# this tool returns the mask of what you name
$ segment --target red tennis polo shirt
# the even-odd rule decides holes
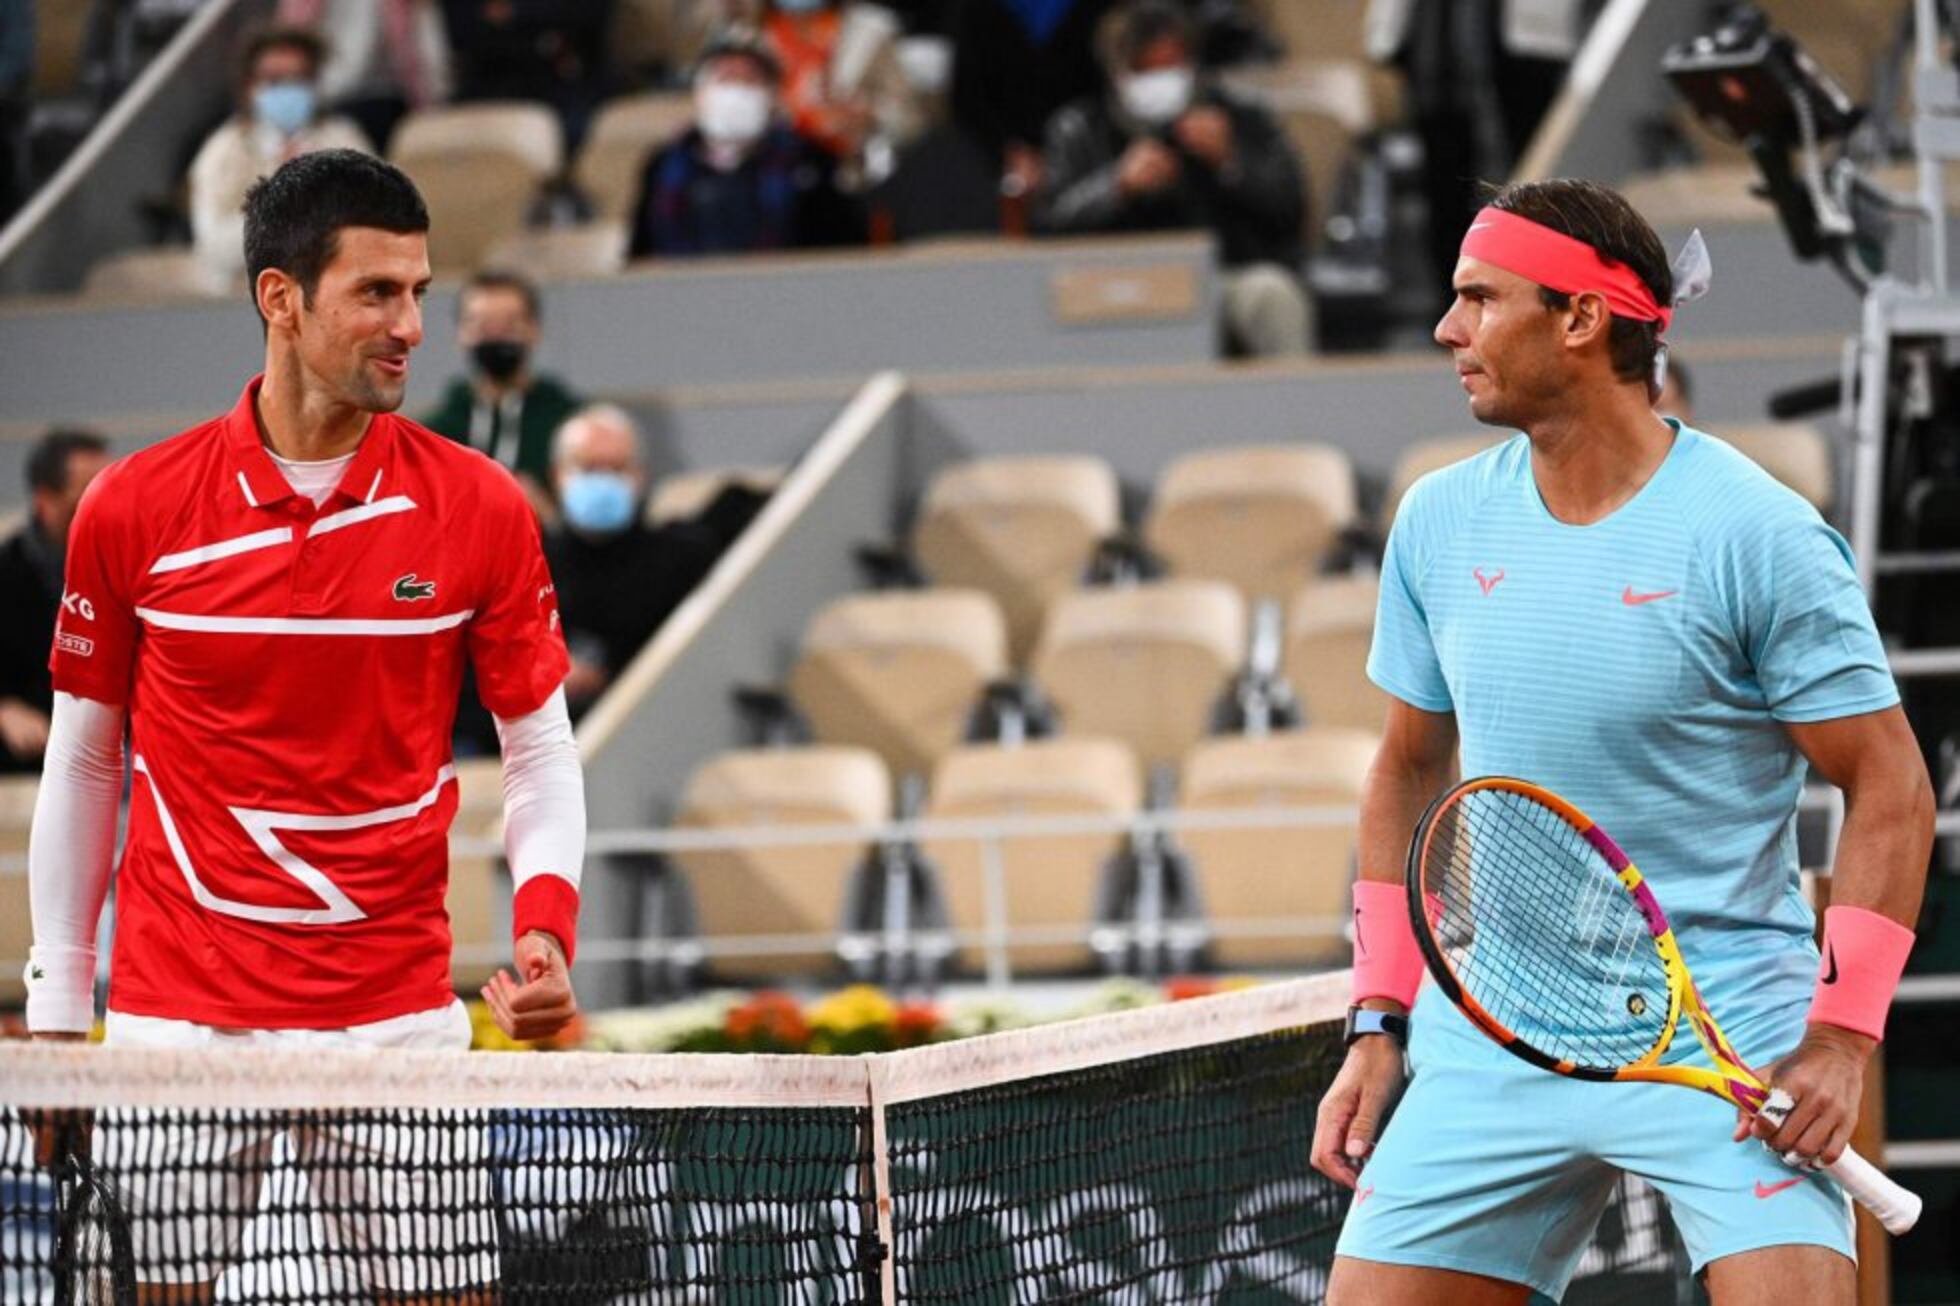
[[[66,585],[51,663],[55,689],[127,708],[133,771],[130,826],[119,868],[109,1006],[118,1011],[248,1028],[342,1027],[430,1009],[451,1000],[447,833],[458,803],[450,740],[466,657],[487,708],[508,720],[544,706],[569,666],[533,511],[510,474],[482,455],[392,414],[376,415],[335,491],[320,507],[293,491],[262,445],[255,418],[256,378],[229,414],[112,464],[87,490],[69,536]],[[570,946],[577,891],[557,875],[537,875],[518,896],[517,926],[550,928]]]

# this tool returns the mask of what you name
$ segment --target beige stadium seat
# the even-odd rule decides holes
[[[1092,816],[1128,819],[1140,809],[1144,783],[1135,757],[1125,745],[1109,739],[1055,738],[1015,746],[973,745],[950,752],[936,767],[925,817],[929,820],[983,820],[1024,817]],[[1080,969],[1094,963],[1088,941],[1103,864],[1124,845],[1121,833],[1041,836],[998,841],[1003,917],[1009,930],[1068,930],[1075,936],[1070,941],[1015,943],[1007,949],[1014,970]],[[983,845],[973,840],[928,840],[923,849],[938,870],[953,928],[961,933],[986,931],[990,926],[987,863]],[[986,949],[969,943],[959,953],[962,965],[977,970],[986,966]]]
[[[1348,727],[1380,732],[1385,726],[1390,697],[1369,681],[1366,670],[1379,589],[1378,577],[1371,574],[1321,577],[1310,581],[1292,596],[1284,644],[1284,676],[1299,697],[1307,724],[1317,727]]]
[[[694,115],[693,97],[685,91],[631,95],[610,101],[595,118],[574,167],[574,180],[602,218],[626,222],[637,198],[644,169],[652,153],[689,127]]]
[[[0,869],[0,1003],[15,1007],[25,1002],[24,972],[33,938],[29,910],[29,885],[24,862],[38,785],[36,776],[0,777],[0,858],[19,859],[19,865]]]
[[[1145,528],[1145,540],[1176,576],[1225,580],[1238,586],[1248,599],[1286,598],[1317,566],[1342,529],[1352,525],[1357,516],[1355,476],[1347,454],[1330,446],[1302,442],[1201,451],[1177,459],[1160,475]]]
[[[738,483],[759,491],[773,493],[780,485],[786,473],[784,468],[770,466],[740,466],[698,469],[659,478],[648,498],[645,511],[646,523],[656,526],[695,517],[707,509],[725,487]]]
[[[533,280],[549,281],[604,278],[620,271],[625,265],[628,234],[623,223],[604,219],[572,226],[520,230],[497,243],[485,257],[489,266],[517,270]]]
[[[1356,138],[1396,115],[1396,78],[1381,79],[1379,71],[1356,59],[1297,59],[1233,71],[1228,77],[1231,86],[1263,103],[1277,117],[1299,156],[1308,183],[1310,239],[1318,234],[1334,202],[1341,175]]]
[[[939,472],[927,489],[912,535],[912,553],[935,584],[975,588],[989,593],[1000,605],[1007,620],[1011,653],[1017,663],[1024,661],[1038,635],[1043,612],[1051,599],[1076,587],[1100,542],[1121,530],[1120,489],[1114,470],[1101,459],[1085,456],[1030,456],[975,459]]]
[[[1724,427],[1716,434],[1752,459],[1782,483],[1799,494],[1821,512],[1828,511],[1834,496],[1834,463],[1832,447],[1824,435],[1807,423],[1767,423]]]
[[[455,957],[452,966],[452,981],[459,992],[474,994],[507,959],[509,950],[507,902],[512,886],[501,859],[492,855],[452,855],[445,904],[450,921]],[[451,829],[451,838],[496,839],[502,830],[503,809],[502,766],[499,759],[492,757],[457,762],[458,811]]]
[[[899,775],[927,775],[938,758],[961,742],[971,713],[987,684],[1004,676],[1007,666],[1005,624],[998,607],[986,594],[972,590],[932,589],[888,591],[847,596],[826,606],[809,622],[789,683],[790,695],[819,741],[871,748]]]
[[[1055,704],[1067,735],[1117,738],[1129,745],[1146,767],[1174,764],[1208,731],[1215,706],[1244,659],[1247,639],[1246,605],[1236,588],[1214,580],[1172,580],[1128,587],[1081,590],[1060,597],[1052,607],[1032,661],[1033,678]]]
[[[699,937],[710,946],[710,967],[719,975],[748,977],[828,971],[836,964],[832,948],[812,942],[763,954],[730,957],[712,952],[712,944],[762,936],[819,936],[832,940],[839,934],[849,884],[871,845],[867,840],[846,842],[675,852],[671,860],[690,886]],[[680,829],[734,831],[765,827],[875,826],[891,818],[891,779],[877,755],[861,748],[819,747],[726,751],[703,764],[688,781],[673,825]]]
[[[85,298],[148,301],[224,297],[243,290],[242,282],[235,285],[221,274],[216,274],[189,248],[140,248],[118,252],[99,258],[88,269],[80,291]]]
[[[484,265],[495,246],[521,231],[539,184],[563,166],[563,141],[558,119],[548,108],[536,103],[510,101],[473,103],[418,111],[405,118],[395,133],[389,157],[415,181],[428,206],[432,222],[429,239],[431,264],[439,274],[467,274]]]
[[[1268,829],[1186,829],[1178,841],[1194,862],[1204,911],[1214,927],[1213,958],[1224,966],[1337,965],[1348,961],[1351,947],[1338,929],[1349,909],[1356,845],[1356,825],[1346,822],[1336,826],[1296,826]],[[1184,762],[1181,786],[1182,812],[1292,806],[1355,806],[1379,739],[1371,732],[1334,727],[1316,728],[1267,736],[1214,738],[1199,744]],[[1274,921],[1273,935],[1247,938],[1238,929]],[[1292,923],[1322,917],[1330,928],[1317,934]]]
[[[1402,499],[1418,479],[1430,472],[1474,456],[1508,439],[1510,434],[1493,430],[1427,439],[1410,445],[1394,463],[1379,519],[1380,529],[1385,532],[1389,529]]]

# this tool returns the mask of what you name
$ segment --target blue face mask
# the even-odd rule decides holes
[[[282,81],[260,85],[253,91],[253,112],[256,119],[269,125],[285,136],[295,135],[312,121],[316,105],[315,89],[307,82]]]
[[[565,478],[561,486],[560,503],[566,522],[579,532],[595,535],[610,535],[622,531],[630,524],[634,509],[634,484],[630,477],[617,472],[590,471],[574,473]]]

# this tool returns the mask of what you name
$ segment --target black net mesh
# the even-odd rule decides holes
[[[1321,1302],[1348,1193],[1307,1166],[1315,1110],[1341,1059],[1339,1024],[1323,1015],[1270,1027],[1270,989],[1025,1032],[1019,1044],[985,1040],[826,1066],[824,1105],[802,1105],[794,1059],[739,1057],[459,1057],[430,1064],[453,1079],[424,1091],[438,1101],[350,1107],[346,1081],[394,1062],[255,1061],[198,1097],[219,1063],[178,1058],[158,1080],[188,1081],[163,1098],[103,1089],[142,1064],[126,1053],[97,1075],[100,1050],[0,1051],[0,1101],[50,1103],[48,1066],[89,1079],[59,1100],[159,1102],[50,1115],[41,1107],[0,1107],[0,1303],[136,1302],[138,1283],[214,1283],[217,1302],[338,1303],[399,1299],[523,1303],[840,1303],[884,1300],[887,1267],[896,1302]],[[1656,1194],[1628,1180],[1608,1208],[1568,1302],[1656,1306],[1689,1299],[1682,1257]],[[891,1259],[881,1241],[872,1083],[899,1057],[954,1086],[893,1097],[883,1111]],[[1191,1017],[1231,1010],[1239,999],[1259,1004],[1257,1030],[1190,1038]],[[332,1108],[295,1108],[291,1085],[254,1108],[255,1074],[277,1071]],[[608,1106],[566,1105],[554,1086],[601,1077]]]
[[[1640,1059],[1660,1041],[1669,1009],[1669,978],[1644,915],[1599,851],[1559,814],[1525,795],[1498,788],[1465,792],[1437,813],[1420,868],[1435,941],[1463,991],[1505,1028],[1550,1058],[1607,1071]]]

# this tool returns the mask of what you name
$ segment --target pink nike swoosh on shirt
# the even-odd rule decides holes
[[[1621,597],[1623,604],[1633,606],[1649,603],[1677,595],[1679,590],[1660,591],[1642,594],[1636,594],[1629,585],[1624,588]]]
[[[1755,1181],[1754,1194],[1757,1199],[1767,1199],[1805,1180],[1800,1176],[1771,1185],[1767,1185],[1760,1180]]]

